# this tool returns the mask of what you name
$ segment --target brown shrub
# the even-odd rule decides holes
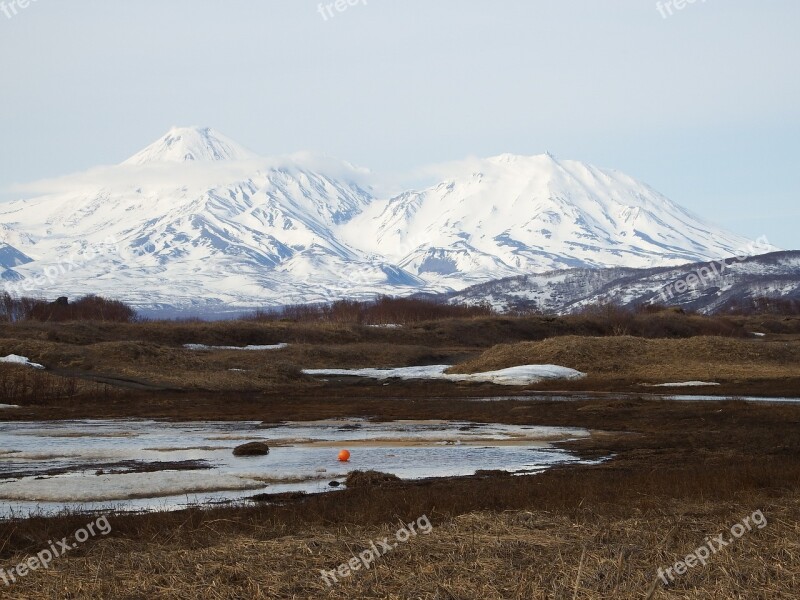
[[[366,471],[354,471],[349,473],[345,481],[345,485],[351,489],[359,488],[380,487],[392,483],[402,481],[396,475],[384,473],[372,470]]]
[[[0,364],[0,403],[21,404],[35,403],[46,400],[72,398],[78,393],[78,382],[75,378],[61,377],[28,367]]]
[[[292,305],[276,311],[257,311],[245,320],[255,321],[273,321],[288,320],[294,322],[319,322],[361,324],[405,324],[442,319],[485,317],[495,313],[488,305],[469,306],[453,305],[417,298],[395,298],[384,296],[372,302],[363,302],[348,300],[341,300],[330,304],[316,305]]]
[[[48,322],[91,321],[130,323],[136,321],[136,313],[132,308],[122,302],[92,295],[85,296],[76,301],[71,303],[65,298],[61,298],[54,302],[49,302],[40,299],[24,298],[13,298],[6,292],[0,299],[0,321],[15,322],[30,320]]]

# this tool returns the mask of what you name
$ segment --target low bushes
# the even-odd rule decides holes
[[[136,321],[136,312],[123,302],[92,295],[85,296],[74,302],[69,302],[67,298],[60,298],[54,302],[49,302],[45,300],[28,298],[14,298],[5,292],[0,298],[0,321],[15,322],[30,320],[47,322],[90,321],[130,323]]]
[[[36,403],[45,400],[67,398],[75,396],[78,392],[78,379],[61,377],[22,366],[6,365],[0,365],[0,402],[14,404]]]

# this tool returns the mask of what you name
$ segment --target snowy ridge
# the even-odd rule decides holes
[[[475,286],[441,297],[452,304],[490,304],[499,311],[532,310],[550,314],[565,314],[600,304],[614,304],[625,307],[646,304],[661,304],[682,307],[703,313],[716,313],[747,299],[767,297],[786,299],[800,299],[800,251],[770,253],[759,256],[732,258],[716,261],[650,269],[611,268],[607,269],[575,269],[509,278]]]
[[[261,158],[211,128],[176,128],[123,163],[41,184],[35,197],[0,205],[0,275],[4,289],[16,294],[49,297],[94,293],[122,299],[140,309],[178,309],[209,313],[268,306],[426,292],[450,292],[500,278],[567,268],[648,267],[681,264],[733,255],[748,241],[703,222],[650,188],[621,173],[544,155],[530,157],[507,155],[452,164],[437,185],[384,199],[374,197],[371,173],[344,162],[305,154],[279,158]]]
[[[559,161],[549,154],[528,157],[507,155],[457,164],[449,178],[426,190],[406,193],[387,201],[375,203],[344,230],[354,237],[372,230],[370,251],[380,251],[406,269],[432,283],[457,288],[466,280],[483,281],[518,274],[576,267],[649,266],[682,263],[734,255],[749,242],[702,221],[657,192],[627,176],[574,161]]]

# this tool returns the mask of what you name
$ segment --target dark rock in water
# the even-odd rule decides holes
[[[268,445],[264,442],[250,442],[236,447],[233,451],[233,456],[263,456],[268,455],[270,450]]]
[[[478,477],[509,477],[512,475],[508,471],[500,470],[477,470],[474,475]]]
[[[341,486],[341,483],[338,481],[330,481],[328,485],[333,488],[336,488]]]
[[[388,484],[401,481],[396,475],[374,471],[354,471],[349,473],[345,481],[345,485],[349,488],[368,487],[379,487]]]

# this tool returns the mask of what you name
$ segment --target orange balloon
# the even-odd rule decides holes
[[[350,460],[351,454],[348,450],[344,449],[342,450],[341,450],[338,456],[338,460],[342,462],[347,462]]]

